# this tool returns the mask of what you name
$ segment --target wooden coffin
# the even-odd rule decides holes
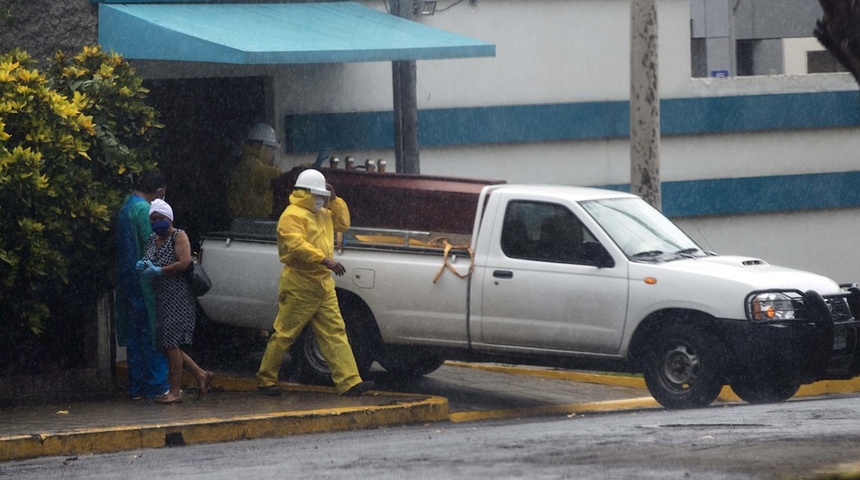
[[[505,183],[505,181],[383,172],[370,172],[351,170],[322,168],[322,172],[339,197],[343,198],[349,206],[353,226],[362,227],[467,234],[472,232],[479,194],[483,186]],[[298,175],[304,168],[298,167],[274,180],[273,216],[277,217],[288,204],[289,196]]]

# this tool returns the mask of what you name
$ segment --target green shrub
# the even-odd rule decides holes
[[[70,59],[58,52],[46,76],[33,68],[34,62],[26,53],[16,50],[0,56],[0,223],[0,327],[5,332],[0,341],[0,353],[34,335],[46,334],[62,347],[81,347],[83,331],[92,327],[92,311],[98,297],[112,287],[113,255],[112,219],[128,189],[128,175],[154,166],[152,150],[158,125],[156,111],[143,103],[146,93],[130,66],[118,56],[103,53],[98,47],[85,47],[82,53]],[[67,351],[62,352],[82,360],[80,353]]]
[[[104,53],[99,46],[85,47],[81,53],[71,58],[60,52],[56,54],[47,74],[55,89],[70,98],[77,94],[84,94],[88,100],[83,112],[92,117],[95,132],[90,157],[101,166],[94,171],[98,179],[124,195],[129,187],[127,175],[155,167],[154,153],[161,127],[156,110],[144,102],[149,91],[142,86],[142,79],[136,75],[134,69],[118,55]]]

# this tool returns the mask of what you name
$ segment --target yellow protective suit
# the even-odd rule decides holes
[[[339,393],[343,393],[362,381],[346,334],[345,325],[338,306],[332,274],[321,262],[326,258],[334,258],[334,233],[346,230],[351,225],[348,207],[341,198],[330,200],[328,208],[323,208],[318,212],[313,212],[314,195],[305,190],[295,190],[290,197],[290,204],[281,215],[277,227],[277,235],[280,260],[284,265],[280,278],[279,309],[274,322],[274,333],[270,337],[257,374],[258,386],[264,387],[276,384],[283,357],[305,327],[310,322],[316,339],[332,373],[332,379]]]
[[[280,176],[280,171],[268,162],[264,162],[262,158],[271,154],[267,151],[268,147],[262,144],[245,144],[239,162],[231,175],[227,195],[230,218],[268,218],[272,213],[272,201],[273,195],[272,180]]]

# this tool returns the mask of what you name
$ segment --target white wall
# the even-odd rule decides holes
[[[857,253],[857,240],[860,236],[860,208],[774,214],[677,219],[676,223],[701,245],[722,254],[741,254],[762,258],[770,263],[814,272],[827,276],[840,283],[860,283],[860,260]]]
[[[423,24],[496,44],[496,57],[417,61],[418,108],[438,108],[612,100],[629,98],[629,75],[630,9],[628,0],[550,0],[544,1],[480,0],[476,7],[463,2],[450,10],[415,19]],[[284,70],[281,83],[292,87],[283,93],[279,107],[286,112],[341,112],[391,109],[391,63],[359,63],[328,66],[317,65],[293,67]],[[689,25],[689,12],[686,0],[662,0],[659,8],[661,89],[665,96],[682,96],[690,84],[690,48],[689,29],[667,28],[673,25]],[[369,7],[380,8],[380,2],[365,2]]]
[[[785,73],[788,75],[793,75],[808,74],[807,52],[825,50],[825,47],[813,36],[808,38],[792,38],[784,39],[784,57]]]

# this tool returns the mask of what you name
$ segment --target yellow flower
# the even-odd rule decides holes
[[[25,136],[25,139],[31,142],[36,143],[45,143],[49,141],[49,138],[41,128],[37,130],[28,132]]]
[[[87,74],[87,69],[83,69],[76,66],[68,66],[63,69],[63,77],[71,77],[78,78]]]
[[[19,80],[27,82],[31,80],[34,72],[25,69],[21,69],[18,73],[18,78]]]
[[[81,114],[77,120],[78,125],[86,131],[91,135],[95,135],[95,131],[93,121],[93,117]]]
[[[0,82],[10,82],[14,80],[14,77],[10,74],[19,67],[19,63],[15,62],[13,63],[0,63]]]
[[[50,94],[49,100],[53,110],[58,116],[65,119],[67,118],[74,117],[80,114],[80,110],[77,104],[71,102],[64,96],[55,92]]]
[[[81,109],[85,108],[89,102],[89,98],[85,94],[80,92],[76,90],[73,95],[72,103],[77,107]]]
[[[0,112],[9,113],[16,113],[23,107],[23,103],[16,102],[8,99],[5,103],[0,103]]]
[[[100,68],[99,72],[99,76],[104,77],[108,77],[112,76],[114,72],[114,68],[111,66],[107,64],[103,63]]]
[[[97,55],[100,51],[100,47],[96,45],[97,46],[84,46],[81,53],[73,58],[79,62],[83,62],[89,57]]]

